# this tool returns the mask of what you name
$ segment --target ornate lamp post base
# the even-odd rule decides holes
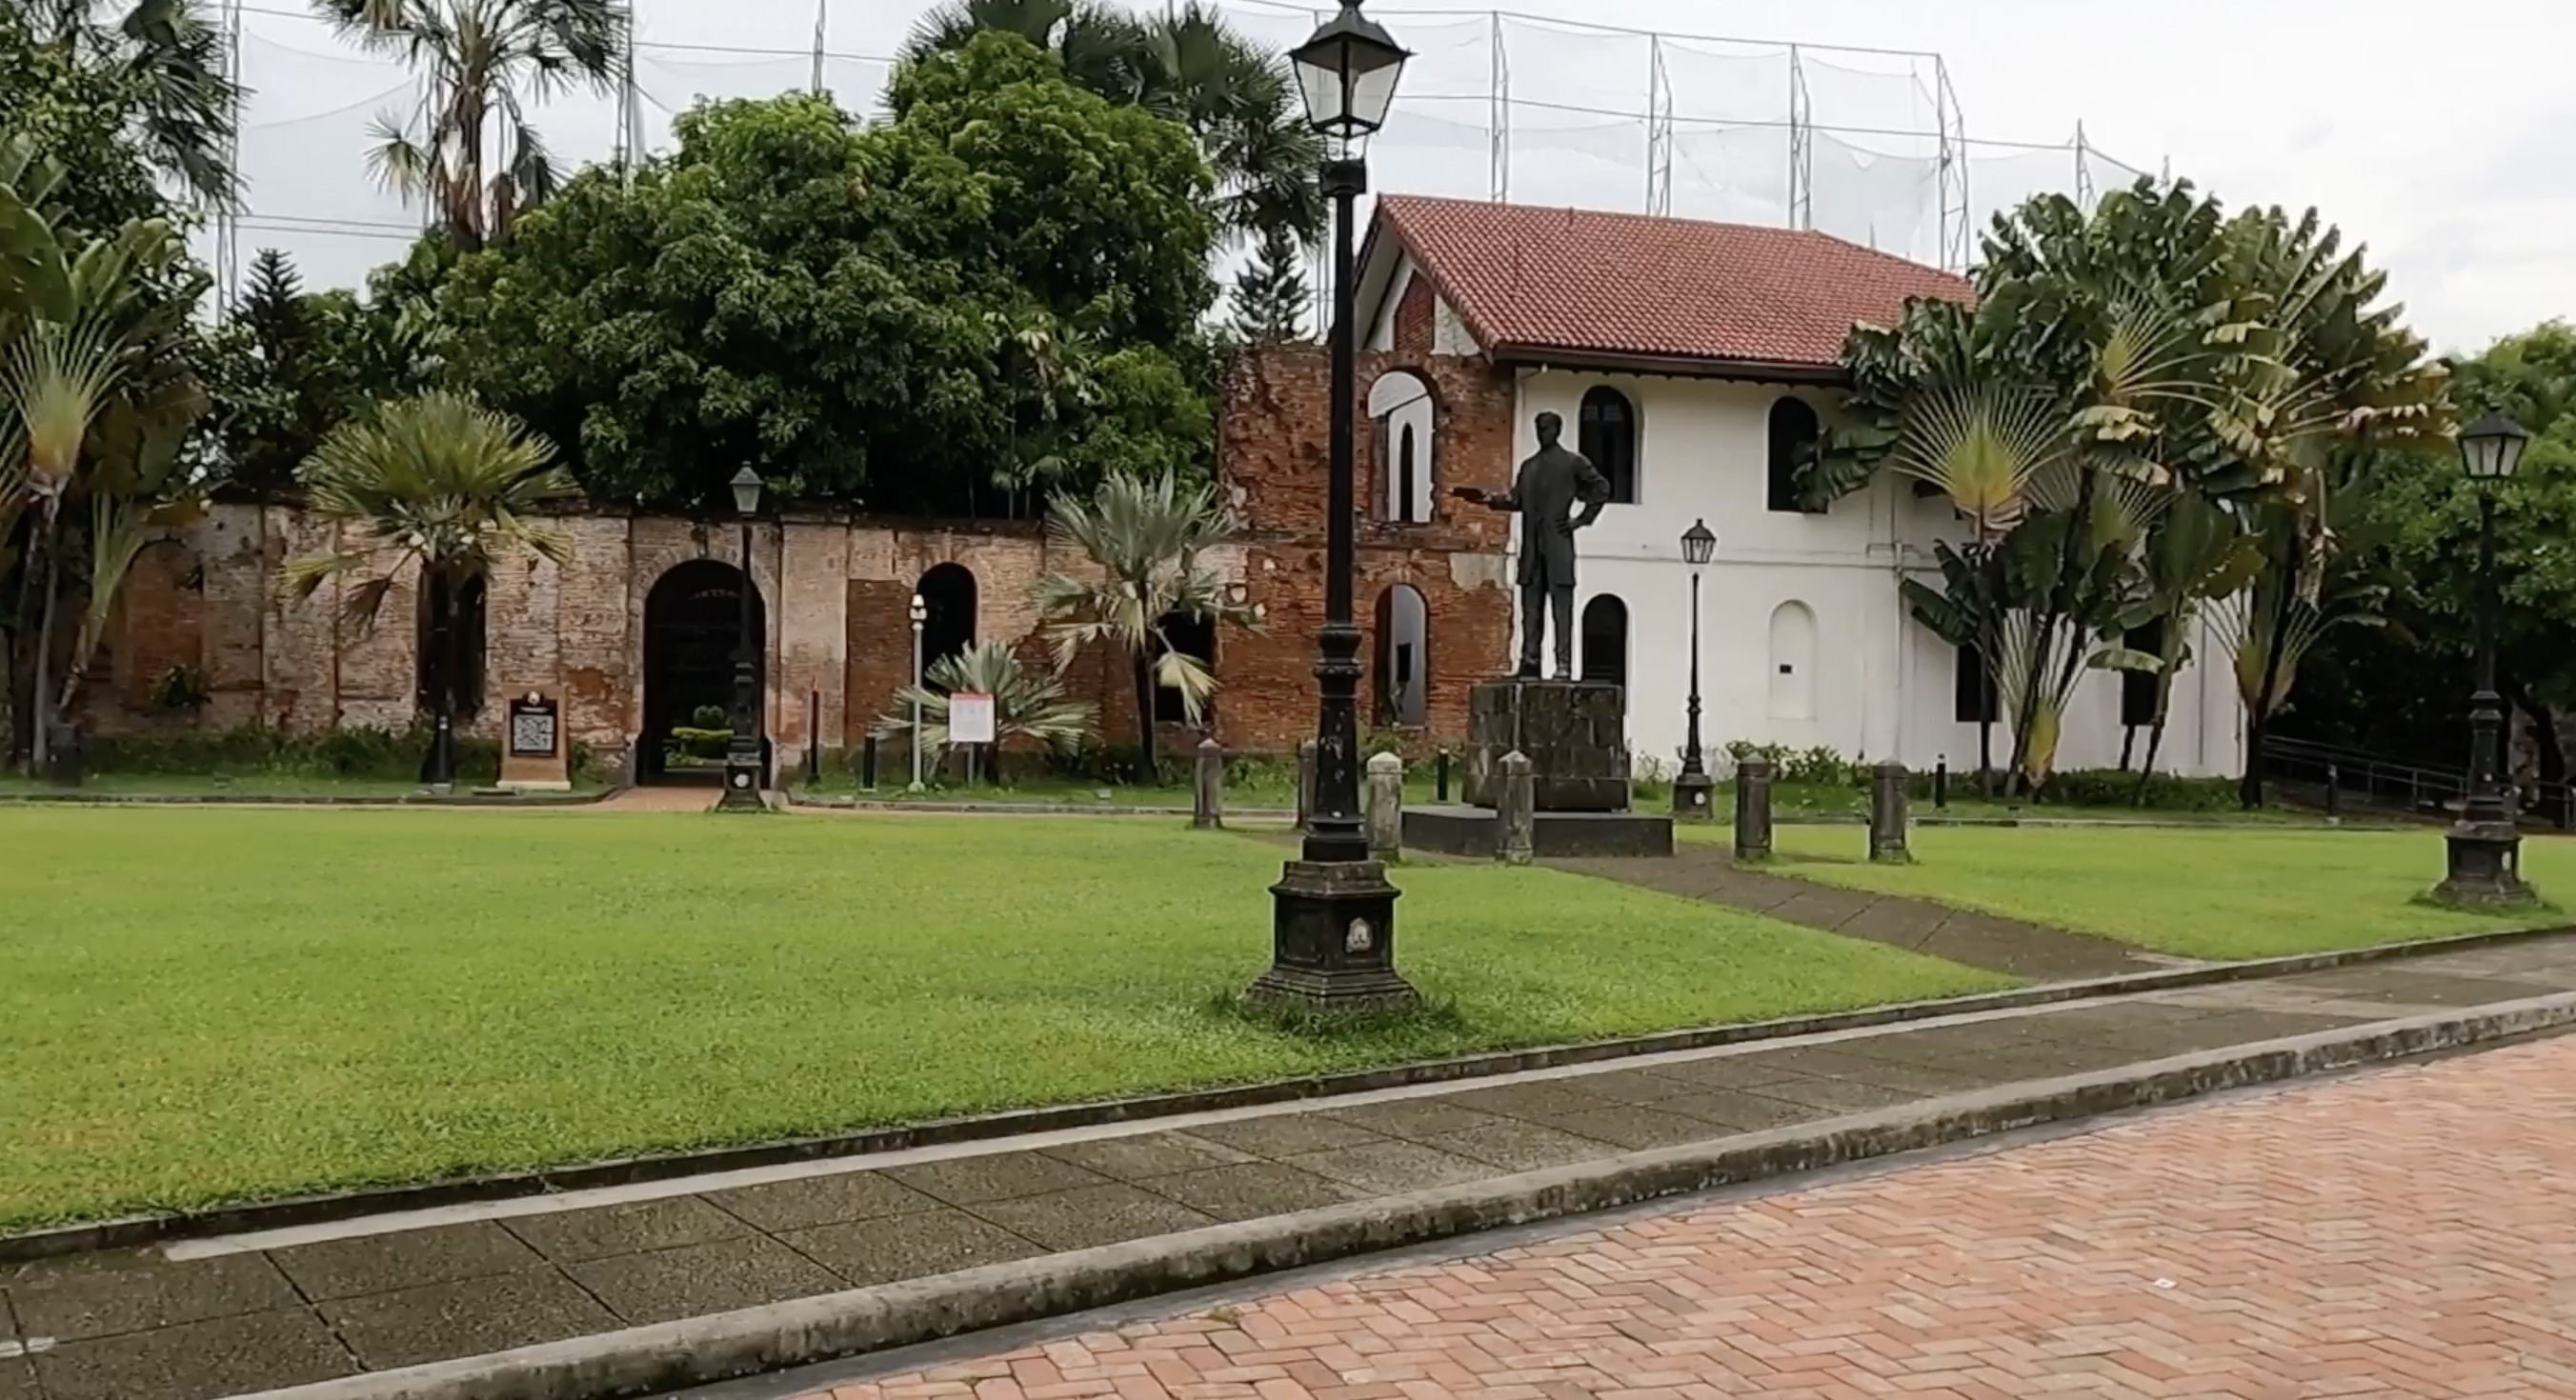
[[[1274,887],[1274,963],[1244,994],[1248,1002],[1330,1011],[1383,1011],[1418,1005],[1418,992],[1393,969],[1393,908],[1399,892],[1387,881],[1383,865],[1378,861],[1320,862],[1297,860],[1286,862],[1282,878]]]
[[[723,776],[724,789],[715,808],[719,811],[767,811],[762,793],[763,775],[760,757],[756,752],[747,756],[735,754],[728,754]]]
[[[2452,824],[2447,833],[2447,878],[2431,892],[2434,900],[2444,904],[2484,908],[2521,906],[2539,903],[2538,896],[2519,876],[2519,830],[2512,820],[2463,820]]]
[[[1707,819],[1713,814],[1712,797],[1717,780],[1705,771],[1685,771],[1676,777],[1673,787],[1673,815],[1685,819]]]

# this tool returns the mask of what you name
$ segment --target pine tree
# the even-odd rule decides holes
[[[1310,299],[1300,264],[1300,247],[1294,234],[1284,229],[1272,229],[1262,235],[1253,262],[1236,276],[1231,293],[1233,333],[1249,344],[1293,342],[1308,337],[1304,321]]]

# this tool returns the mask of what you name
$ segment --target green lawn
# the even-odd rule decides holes
[[[2339,949],[2562,921],[2559,911],[2490,916],[2457,913],[2415,902],[2443,873],[2443,843],[2439,831],[2221,831],[2052,828],[1917,828],[1911,833],[1912,865],[1869,865],[1861,830],[1781,827],[1774,833],[1780,873],[1824,883],[1918,897],[1959,907],[2101,935],[2180,956],[2232,960]],[[2544,894],[2576,898],[2576,840],[2543,837],[2524,841],[2525,872]],[[1725,839],[1723,828],[1698,828],[1692,839]]]
[[[1994,975],[1543,869],[1451,866],[1403,869],[1399,961],[1442,1010],[1364,1034],[1316,1035],[1244,1018],[1225,1001],[1266,964],[1269,896],[1285,844],[1157,822],[364,810],[0,808],[0,1211],[0,1227],[835,1130],[943,1114],[1315,1072],[1486,1048],[1584,1039],[1994,988]]]
[[[425,795],[426,789],[419,781],[285,772],[255,772],[229,776],[219,782],[210,774],[92,773],[75,789],[63,789],[24,775],[0,773],[0,797],[86,793],[105,796],[197,796],[274,797],[399,798]],[[454,790],[460,795],[469,793],[476,784],[459,782]],[[594,791],[598,784],[576,779],[575,788]]]

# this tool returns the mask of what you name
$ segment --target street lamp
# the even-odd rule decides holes
[[[1299,858],[1287,862],[1274,894],[1274,963],[1247,991],[1250,998],[1321,1008],[1380,1008],[1412,1004],[1417,994],[1393,969],[1392,918],[1396,893],[1379,862],[1371,859],[1360,812],[1357,704],[1360,634],[1353,621],[1355,342],[1353,202],[1366,188],[1366,167],[1355,146],[1385,123],[1408,52],[1360,12],[1358,0],[1342,0],[1340,11],[1290,54],[1312,127],[1330,142],[1335,153],[1322,165],[1320,184],[1335,210],[1325,616],[1318,638],[1319,711],[1314,788]]]
[[[2478,489],[2480,523],[2477,680],[2470,717],[2472,745],[2468,788],[2460,816],[2447,833],[2447,872],[2435,896],[2451,902],[2486,905],[2528,903],[2535,897],[2520,877],[2516,794],[2505,778],[2502,745],[2502,707],[2496,684],[2498,608],[2494,529],[2494,488],[2514,475],[2528,440],[2527,432],[2509,418],[2489,413],[2459,430],[2458,441],[2464,469]]]
[[[1709,814],[1713,780],[1706,770],[1702,748],[1700,674],[1700,571],[1712,560],[1717,543],[1716,535],[1707,528],[1703,519],[1696,521],[1681,537],[1682,556],[1690,571],[1690,653],[1686,743],[1681,771],[1674,784],[1674,812],[1679,817],[1704,817]]]
[[[765,481],[758,473],[746,465],[729,481],[740,522],[741,580],[731,728],[724,773],[724,789],[717,810],[765,811],[762,793],[766,783],[757,663],[757,646],[754,623],[753,523]]]
[[[923,638],[928,611],[925,599],[916,592],[910,597],[909,618],[912,637],[912,690],[910,742],[912,775],[909,791],[917,793],[924,790],[922,742],[923,724],[922,688],[924,684]]]

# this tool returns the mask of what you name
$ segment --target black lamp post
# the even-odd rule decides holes
[[[752,525],[764,484],[762,477],[746,466],[732,478],[730,485],[740,519],[742,575],[730,737],[724,771],[724,788],[717,810],[766,810],[761,791],[766,785],[757,665],[758,639],[754,636],[754,584]]]
[[[1690,571],[1690,654],[1686,744],[1680,773],[1674,783],[1674,812],[1679,817],[1705,817],[1710,814],[1713,780],[1706,770],[1702,748],[1700,674],[1700,573],[1713,557],[1717,539],[1701,519],[1696,521],[1681,537],[1682,556]]]
[[[1355,346],[1353,201],[1366,189],[1366,164],[1354,154],[1356,144],[1385,124],[1407,53],[1382,28],[1360,15],[1358,0],[1342,0],[1341,11],[1290,54],[1312,126],[1332,143],[1335,154],[1322,165],[1321,184],[1335,208],[1327,522],[1326,617],[1319,634],[1319,714],[1314,791],[1299,858],[1288,862],[1274,893],[1274,963],[1247,993],[1253,999],[1334,1008],[1373,1008],[1411,1004],[1417,994],[1392,968],[1392,912],[1397,893],[1370,854],[1360,812],[1357,704],[1360,634],[1353,620]]]
[[[2514,475],[2527,442],[2527,433],[2511,419],[2490,413],[2460,429],[2458,437],[2463,466],[2479,490],[2480,538],[2477,611],[2478,615],[2477,689],[2472,697],[2469,784],[2461,814],[2447,834],[2447,873],[2435,896],[2450,902],[2484,905],[2528,903],[2535,897],[2520,877],[2517,797],[2504,772],[2501,699],[2496,686],[2498,607],[2494,531],[2494,493],[2498,484]]]

